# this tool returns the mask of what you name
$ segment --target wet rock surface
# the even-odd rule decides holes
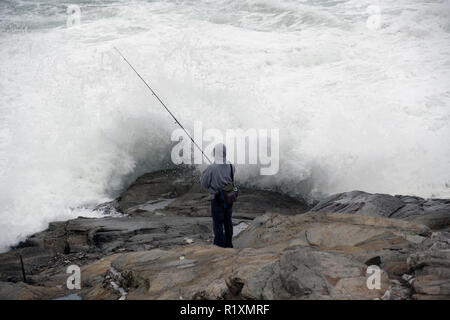
[[[413,221],[426,225],[434,230],[440,230],[445,229],[449,232],[450,220],[450,199],[425,199],[418,197],[398,195],[394,196],[383,194],[372,194],[361,191],[352,191],[333,195],[321,201],[310,210],[316,212],[335,212],[352,213],[373,216],[380,216],[398,219]]]
[[[355,191],[329,196],[311,209],[305,201],[275,192],[244,187],[234,208],[233,221],[235,227],[234,248],[224,249],[212,245],[212,224],[210,216],[208,196],[198,186],[199,173],[186,167],[175,170],[163,170],[143,175],[115,200],[96,207],[103,212],[115,214],[101,218],[79,218],[67,221],[51,223],[48,229],[32,236],[8,252],[0,254],[0,299],[7,299],[287,299],[450,299],[450,265],[449,200],[373,194]],[[68,290],[66,284],[67,278],[66,267],[74,264],[81,267],[81,290]],[[380,267],[379,289],[368,289],[368,266]],[[20,255],[24,263],[26,284],[21,271]]]

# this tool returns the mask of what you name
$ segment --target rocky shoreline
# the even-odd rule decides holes
[[[79,218],[67,221],[51,223],[47,230],[33,235],[9,251],[0,255],[0,299],[293,299],[450,299],[450,200],[376,194],[354,191],[334,195],[312,205],[301,199],[270,191],[244,187],[234,209],[233,220],[235,228],[234,249],[224,249],[212,245],[212,225],[209,210],[208,196],[199,188],[199,173],[187,167],[148,173],[140,177],[114,201],[100,205],[95,209],[111,215],[103,218]],[[70,290],[65,286],[68,275],[65,271],[69,265],[81,266],[81,290]],[[379,289],[367,289],[367,268],[372,265],[381,268],[381,285]],[[25,282],[21,269],[20,256],[24,262]]]

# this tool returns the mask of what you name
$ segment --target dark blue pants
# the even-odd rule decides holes
[[[227,206],[225,209],[223,203],[215,199],[211,200],[211,210],[213,221],[214,240],[214,244],[220,247],[229,248],[233,248],[232,241],[233,234],[232,213],[232,205]]]

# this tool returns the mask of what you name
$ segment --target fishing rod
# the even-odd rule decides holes
[[[192,137],[183,126],[172,113],[164,103],[154,91],[142,77],[131,64],[122,54],[115,46],[114,48],[118,53],[131,68],[144,83],[161,104],[171,116],[187,135],[194,144],[201,152],[204,157],[208,160],[210,164],[212,163],[208,156],[203,152],[202,148],[196,143]]]

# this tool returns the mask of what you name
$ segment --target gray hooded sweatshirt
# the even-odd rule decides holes
[[[218,191],[226,185],[232,182],[231,173],[231,167],[234,175],[235,171],[235,167],[230,163],[226,161],[226,149],[225,145],[221,144],[217,144],[214,148],[214,163],[208,166],[203,172],[201,178],[201,185],[204,189],[208,190],[211,196],[211,199],[213,199],[216,192]]]

